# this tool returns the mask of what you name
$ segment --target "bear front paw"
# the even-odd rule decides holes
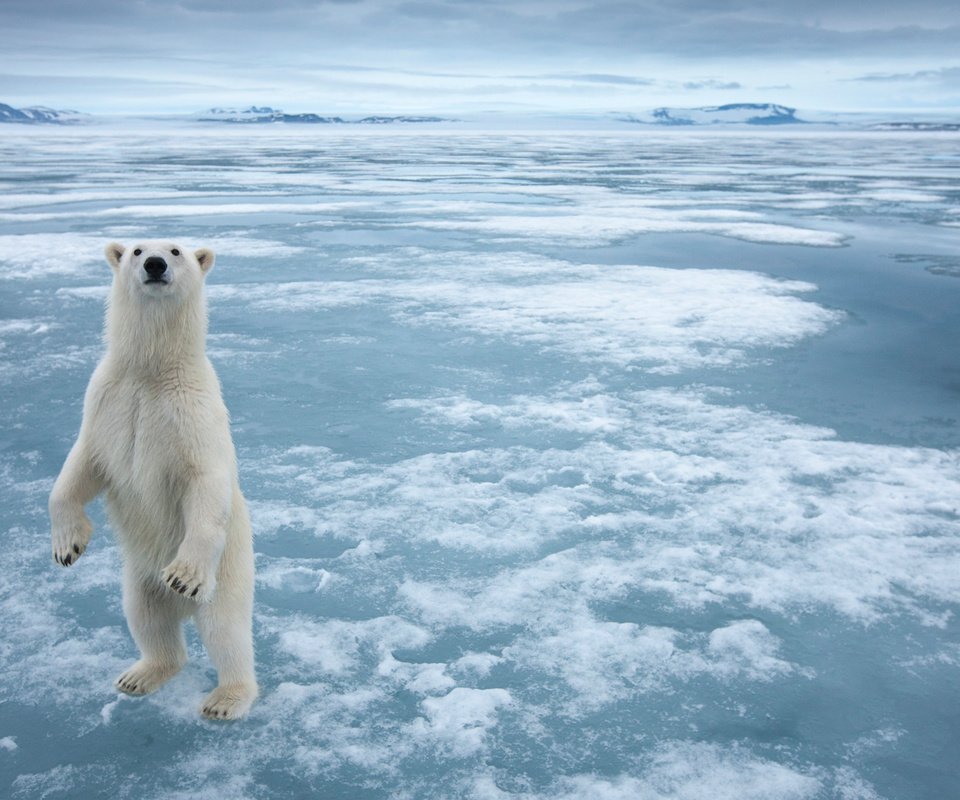
[[[84,552],[89,542],[92,531],[92,523],[84,516],[73,523],[56,525],[52,532],[52,554],[55,561],[63,566],[69,566],[76,561]]]
[[[215,578],[213,574],[183,559],[178,558],[161,571],[161,578],[172,591],[194,600],[199,603],[206,602],[211,599],[215,585]]]

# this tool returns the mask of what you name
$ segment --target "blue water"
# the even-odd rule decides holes
[[[3,506],[0,793],[17,798],[863,798],[960,797],[960,644],[956,615],[960,593],[960,316],[960,137],[936,134],[542,132],[243,129],[2,129],[0,133],[0,501]],[[101,351],[102,306],[110,276],[104,244],[162,237],[218,251],[209,282],[211,356],[223,385],[255,529],[258,573],[255,631],[262,697],[246,721],[223,726],[201,720],[196,708],[215,677],[193,632],[189,667],[152,697],[118,697],[111,681],[137,656],[120,609],[119,556],[99,502],[90,510],[97,529],[86,555],[68,571],[51,562],[45,499],[79,426],[83,390]]]

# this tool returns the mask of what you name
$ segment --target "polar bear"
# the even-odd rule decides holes
[[[85,396],[81,428],[52,491],[49,502],[54,560],[68,567],[83,555],[93,529],[83,507],[102,491],[123,554],[123,605],[128,625],[142,657],[115,680],[117,689],[136,696],[154,691],[181,669],[187,659],[182,621],[192,615],[218,675],[218,685],[201,704],[202,714],[215,720],[243,717],[257,696],[252,638],[254,563],[250,522],[238,483],[236,459],[218,379],[205,353],[207,318],[203,281],[216,260],[213,251],[203,248],[192,253],[170,241],[146,241],[129,248],[113,242],[104,251],[114,274],[105,324],[106,353],[92,375]]]

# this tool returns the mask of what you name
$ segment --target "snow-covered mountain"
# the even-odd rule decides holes
[[[892,131],[921,131],[944,132],[960,132],[960,122],[918,121],[894,121],[878,123],[869,126],[869,130]]]
[[[37,106],[18,109],[0,102],[0,122],[28,124],[70,124],[85,120],[88,116],[77,111],[71,110],[59,110],[41,106]]]
[[[212,108],[196,115],[196,120],[238,124],[263,124],[292,122],[321,124],[344,123],[343,119],[339,117],[328,117],[311,113],[295,114],[288,114],[279,109],[266,106],[260,107],[252,106],[246,109],[220,108]]]
[[[718,106],[686,108],[661,107],[637,114],[617,115],[622,121],[638,123],[671,126],[730,124],[765,125],[803,124],[807,121],[796,118],[796,109],[772,103],[734,103]]]
[[[492,111],[469,114],[459,118],[430,115],[368,115],[327,116],[309,112],[289,113],[273,106],[216,107],[197,113],[156,113],[93,115],[41,106],[17,108],[0,102],[0,123],[64,125],[81,123],[139,125],[210,123],[238,125],[259,125],[280,123],[373,126],[419,124],[456,123],[458,127],[491,130],[514,128],[556,129],[619,128],[624,125],[639,125],[660,128],[705,128],[721,129],[743,127],[799,126],[824,129],[844,129],[895,132],[955,132],[960,130],[960,120],[956,113],[927,111],[922,114],[897,112],[845,112],[805,109],[798,113],[794,108],[773,103],[738,103],[690,108],[667,106],[629,113],[559,112],[504,113]]]
[[[425,123],[448,122],[457,121],[449,118],[433,116],[420,116],[402,115],[400,116],[373,116],[362,118],[355,121],[359,124],[382,124],[405,123]]]
[[[290,114],[269,106],[252,106],[246,109],[220,108],[213,108],[193,116],[199,121],[238,124],[302,123],[325,124],[378,124],[440,122],[452,121],[446,118],[431,116],[371,116],[358,119],[345,119],[338,116],[323,116],[313,113],[304,113]]]

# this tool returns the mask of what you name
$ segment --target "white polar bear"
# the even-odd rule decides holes
[[[93,529],[83,507],[102,491],[123,553],[123,603],[129,629],[143,656],[115,681],[119,690],[136,696],[152,692],[180,670],[187,657],[181,621],[192,614],[206,648],[218,672],[218,685],[200,707],[205,716],[221,720],[244,716],[257,696],[252,638],[254,564],[251,532],[246,506],[238,484],[236,458],[219,381],[205,354],[207,319],[203,282],[214,262],[214,252],[204,248],[191,253],[171,242],[147,241],[129,249],[112,242],[105,253],[114,273],[105,327],[107,351],[94,372],[86,391],[81,429],[50,495],[53,555],[57,562],[67,567],[83,554]]]

